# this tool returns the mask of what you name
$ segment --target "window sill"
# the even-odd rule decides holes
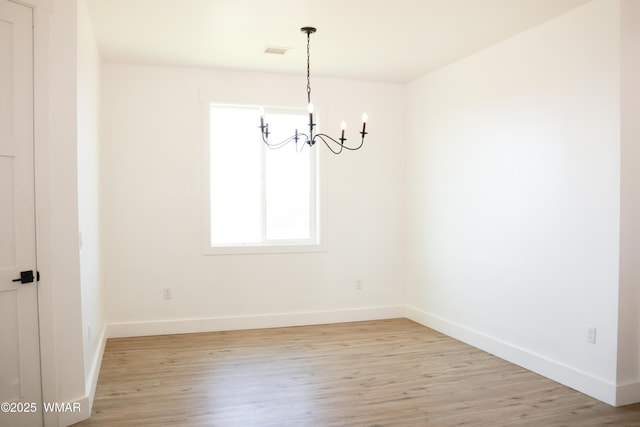
[[[326,248],[324,244],[312,243],[307,244],[267,244],[261,245],[257,244],[253,244],[230,246],[223,246],[205,247],[204,251],[204,255],[233,255],[256,254],[282,254],[305,253],[312,253],[327,252]]]

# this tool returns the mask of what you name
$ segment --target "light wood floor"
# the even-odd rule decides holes
[[[640,405],[614,408],[552,381],[405,319],[287,328],[113,339],[108,340],[96,393],[92,417],[78,426],[343,426],[640,426]]]

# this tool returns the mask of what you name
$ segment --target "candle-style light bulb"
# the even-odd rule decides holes
[[[367,122],[368,118],[368,116],[366,112],[364,114],[363,112],[362,118],[362,122],[365,123]]]
[[[362,118],[362,129],[361,133],[364,140],[364,135],[366,134],[365,129],[366,131],[366,122],[368,118],[368,117],[367,113],[363,113]]]
[[[308,106],[308,112],[309,114],[313,114],[314,110],[314,107],[312,103],[309,103]]]
[[[264,117],[265,112],[264,107],[261,106],[259,109],[259,114],[261,118],[265,118]]]
[[[345,140],[344,136],[346,127],[346,122],[344,121],[342,121],[340,126],[341,128],[341,137],[340,139],[342,143]]]

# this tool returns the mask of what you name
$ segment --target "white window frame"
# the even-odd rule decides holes
[[[315,150],[312,160],[312,181],[310,185],[315,185],[315,199],[311,201],[310,207],[313,211],[310,229],[311,237],[307,240],[267,240],[263,234],[261,243],[255,243],[224,245],[211,245],[210,155],[210,109],[212,105],[220,106],[252,108],[259,109],[261,105],[242,103],[227,103],[219,102],[201,91],[202,129],[202,185],[203,189],[202,208],[202,250],[204,255],[223,255],[293,253],[326,252],[327,246],[325,188],[326,177],[324,153],[320,146],[305,146],[304,150]],[[265,106],[265,110],[271,112],[299,110],[291,107]],[[265,201],[263,188],[261,204],[263,213]],[[262,215],[262,229],[264,234],[266,217]],[[259,126],[256,122],[256,138],[260,139]],[[263,169],[262,183],[264,187],[265,182]],[[262,151],[269,149],[265,146]]]

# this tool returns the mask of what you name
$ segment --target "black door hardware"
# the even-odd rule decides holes
[[[24,271],[20,273],[20,278],[15,279],[11,280],[14,282],[19,282],[23,284],[27,283],[31,283],[34,282],[34,275],[33,270],[27,270],[29,271]],[[38,274],[38,281],[39,279],[39,272]]]

